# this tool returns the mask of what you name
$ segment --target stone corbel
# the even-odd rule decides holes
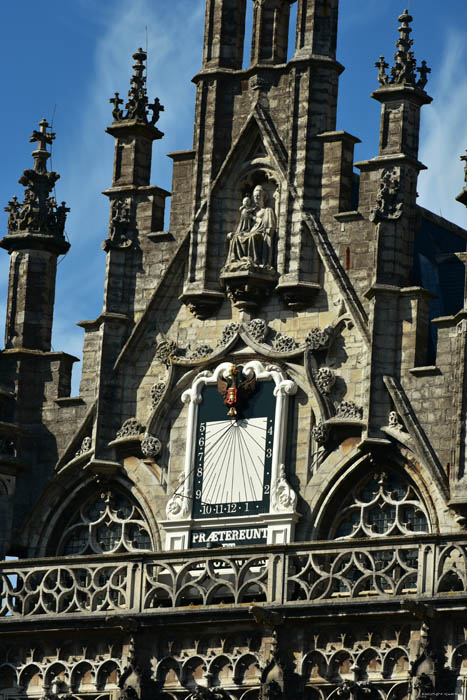
[[[197,292],[185,289],[183,293],[179,296],[179,300],[186,305],[195,318],[202,320],[215,316],[225,298],[225,294],[221,292],[217,292],[210,290],[205,290]]]
[[[275,286],[277,278],[275,271],[267,269],[263,271],[259,269],[253,269],[249,271],[244,270],[232,272],[223,271],[220,278],[226,290],[227,294],[233,305],[240,310],[253,312],[265,302],[271,294]]]

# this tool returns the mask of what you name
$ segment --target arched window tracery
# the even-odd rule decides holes
[[[429,518],[425,507],[415,487],[406,476],[390,469],[367,475],[352,488],[340,507],[338,514],[331,527],[329,534],[329,539],[342,539],[410,535],[429,532]]]
[[[65,527],[58,548],[58,553],[69,556],[75,556],[89,554],[104,554],[122,552],[134,552],[149,551],[153,549],[149,527],[141,510],[127,494],[115,489],[108,489],[104,492],[96,493],[83,502]]]

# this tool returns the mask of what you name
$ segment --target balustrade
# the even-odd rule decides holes
[[[343,604],[348,601],[404,598],[412,596],[441,597],[467,594],[467,537],[461,536],[451,537],[449,544],[433,535],[362,541],[299,543],[281,546],[249,547],[206,551],[201,555],[199,550],[139,555],[127,554],[0,562],[1,579],[0,616],[4,622],[32,616],[134,614],[154,613],[186,608],[194,609],[209,606],[246,606],[260,603],[294,606],[310,603]]]

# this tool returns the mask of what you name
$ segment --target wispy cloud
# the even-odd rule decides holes
[[[169,9],[162,3],[155,3],[150,0],[133,0],[130,4],[122,0],[101,6],[94,19],[101,29],[94,51],[94,70],[89,79],[87,93],[83,100],[84,110],[67,126],[68,142],[60,145],[63,155],[61,162],[62,174],[60,193],[72,206],[68,227],[72,249],[59,267],[53,343],[56,349],[62,349],[79,356],[82,331],[75,328],[74,323],[81,319],[95,317],[101,309],[105,268],[105,256],[99,245],[106,236],[108,216],[108,200],[99,193],[111,184],[114,141],[103,132],[111,120],[111,107],[107,99],[117,90],[125,98],[132,69],[132,55],[139,46],[146,47],[146,26],[149,52],[148,69],[148,95],[151,99],[157,96],[166,107],[158,125],[167,135],[154,146],[152,182],[167,189],[171,187],[171,161],[164,156],[168,151],[191,147],[194,99],[195,95],[190,79],[201,62],[202,30],[203,18],[202,5],[186,13],[186,0],[174,0]],[[73,383],[74,393],[78,388],[80,371],[78,367]],[[179,28],[183,17],[183,34]]]
[[[419,203],[463,227],[467,227],[467,212],[464,206],[455,201],[455,196],[461,191],[463,184],[463,168],[459,158],[467,147],[467,77],[465,70],[467,59],[467,44],[464,34],[451,30],[447,37],[441,67],[437,70],[433,81],[428,84],[429,92],[434,98],[433,104],[423,110],[422,133],[420,159],[430,170],[421,173],[419,181]]]

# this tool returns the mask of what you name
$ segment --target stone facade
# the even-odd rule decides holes
[[[21,558],[3,563],[0,603],[0,693],[3,697],[94,700],[322,698],[412,700],[465,694],[467,612],[467,477],[465,473],[467,300],[462,284],[467,232],[416,204],[420,109],[432,101],[425,89],[430,69],[413,57],[410,14],[402,13],[393,67],[380,57],[373,96],[382,105],[379,154],[354,166],[353,150],[358,138],[336,128],[337,88],[342,67],[336,60],[338,0],[298,0],[295,53],[286,61],[290,0],[255,0],[250,68],[242,68],[247,0],[208,0],[201,72],[196,75],[194,148],[173,153],[173,186],[170,226],[164,231],[165,190],[150,184],[152,143],[162,138],[163,105],[146,97],[145,51],[136,50],[127,103],[115,92],[109,133],[115,140],[113,180],[105,194],[109,199],[109,233],[102,245],[107,261],[103,311],[96,320],[85,320],[82,376],[79,397],[70,396],[72,356],[50,349],[57,256],[69,249],[62,232],[68,208],[49,195],[58,175],[47,171],[48,147],[54,137],[45,121],[34,134],[33,168],[24,172],[25,200],[8,202],[8,230],[0,244],[11,256],[4,351],[0,352],[0,555]],[[419,263],[431,236],[437,240],[431,277]],[[229,437],[212,438],[218,423]],[[457,200],[467,205],[464,187]]]

